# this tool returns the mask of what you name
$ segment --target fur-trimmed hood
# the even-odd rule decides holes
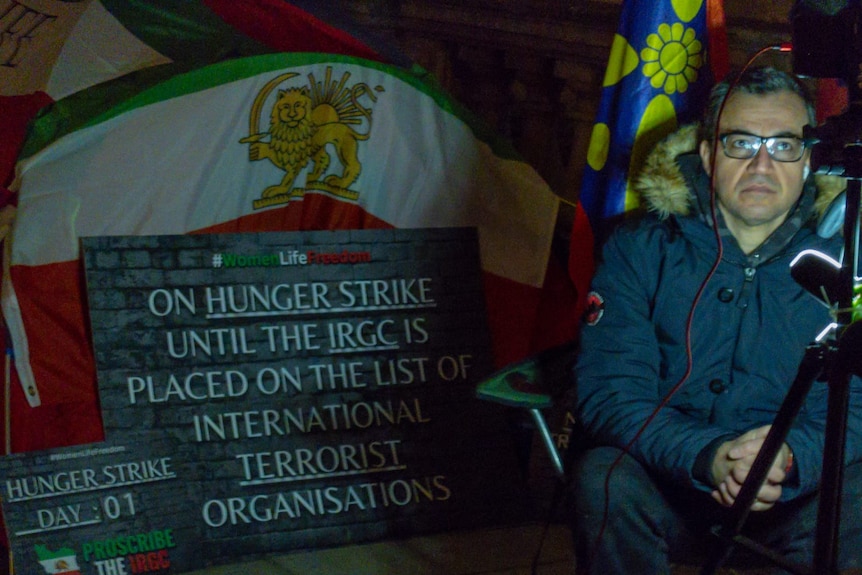
[[[671,215],[685,216],[690,214],[697,201],[692,186],[703,185],[704,181],[698,182],[693,170],[699,171],[702,179],[708,184],[706,176],[698,166],[700,161],[698,153],[698,124],[690,124],[682,127],[659,143],[648,156],[639,176],[635,179],[634,188],[643,200],[648,210],[653,212],[663,219]],[[813,177],[817,192],[814,211],[818,218],[825,212],[831,202],[846,186],[845,179],[837,176],[815,175]]]

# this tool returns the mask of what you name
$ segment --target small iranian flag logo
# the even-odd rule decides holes
[[[42,545],[35,545],[35,551],[39,562],[46,574],[80,574],[80,570],[74,550],[69,548],[63,548],[53,551]]]

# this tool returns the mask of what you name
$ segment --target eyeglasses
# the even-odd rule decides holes
[[[720,137],[724,152],[727,157],[737,159],[749,159],[755,157],[764,143],[768,154],[773,159],[780,162],[795,162],[801,159],[808,142],[804,139],[793,136],[765,137],[742,133],[728,133]]]

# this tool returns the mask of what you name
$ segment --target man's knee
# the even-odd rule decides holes
[[[574,464],[572,472],[572,478],[573,486],[589,492],[599,489],[603,489],[606,476],[622,451],[612,447],[598,447],[585,451],[582,455]]]
[[[668,545],[664,540],[667,525],[672,519],[672,512],[647,471],[637,460],[617,448],[599,447],[585,452],[572,468],[572,524],[577,560],[590,566],[590,572],[613,572],[652,573],[663,572],[659,566],[666,566]]]
[[[657,496],[656,486],[644,467],[632,457],[618,448],[608,447],[598,447],[585,452],[575,464],[572,471],[571,496],[575,510],[579,515],[595,516],[607,513],[613,513],[617,510],[628,512],[634,511],[634,507],[646,504]]]

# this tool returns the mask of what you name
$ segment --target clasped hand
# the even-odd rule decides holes
[[[711,496],[719,503],[728,507],[732,505],[749,473],[756,457],[760,450],[771,426],[767,425],[747,432],[735,439],[723,443],[716,452],[711,469],[713,484],[716,487]],[[751,509],[755,511],[769,510],[778,500],[782,491],[782,483],[787,477],[786,468],[791,456],[790,448],[785,442],[776,456],[765,480],[758,492]]]

